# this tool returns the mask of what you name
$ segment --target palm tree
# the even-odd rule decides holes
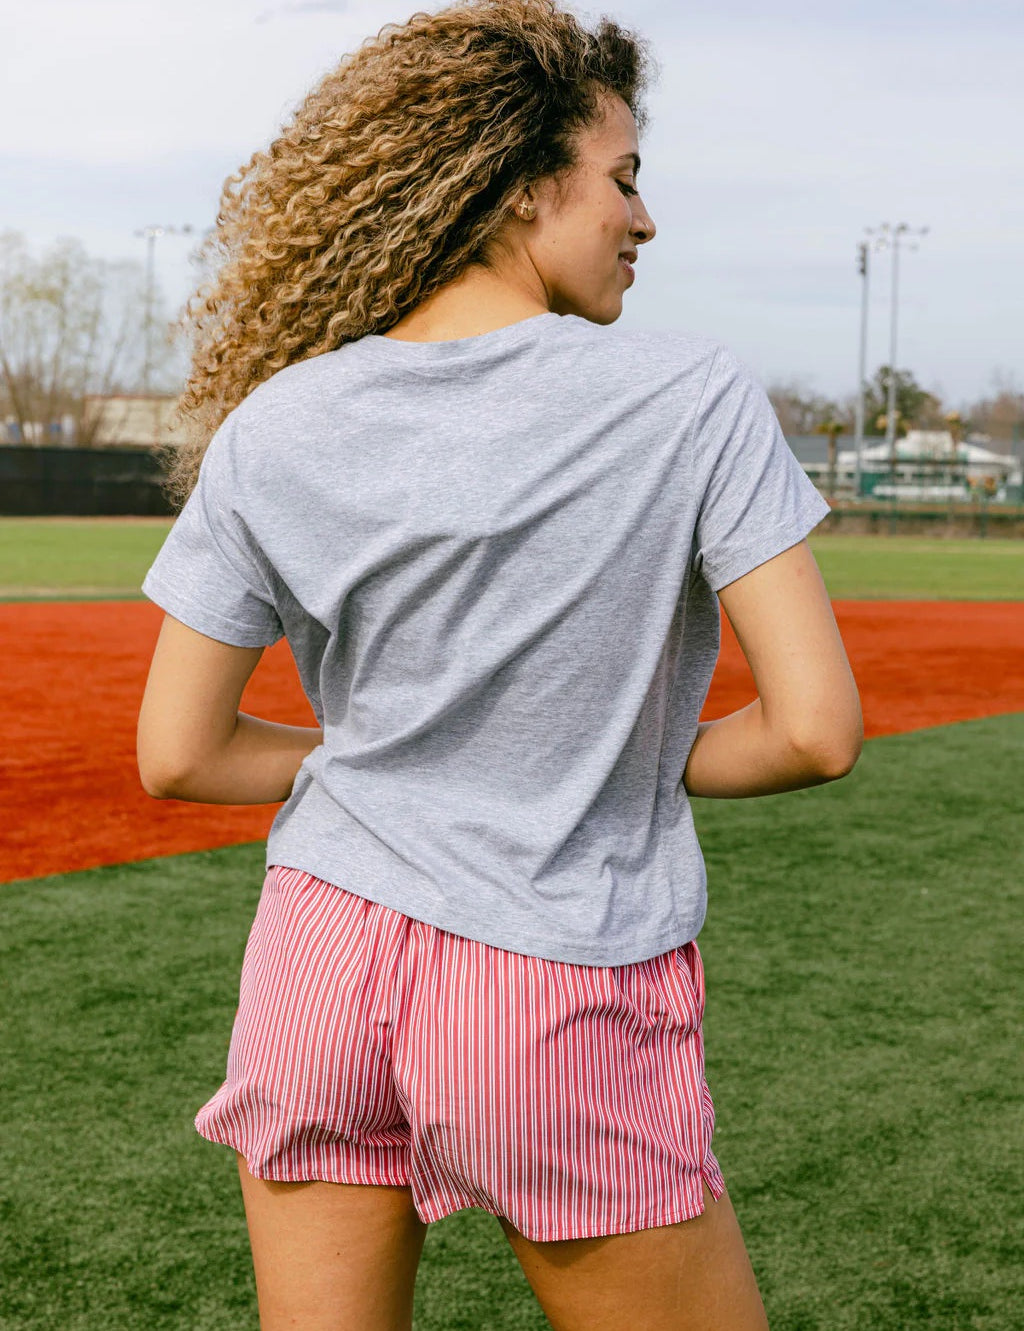
[[[815,432],[821,434],[827,435],[829,439],[828,450],[828,470],[827,493],[830,500],[835,498],[835,479],[837,456],[837,436],[845,431],[845,425],[831,416],[817,426]]]

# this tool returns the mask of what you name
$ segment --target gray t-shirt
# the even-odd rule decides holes
[[[719,589],[803,539],[830,510],[790,450],[762,386],[727,347],[707,337],[662,330],[631,330],[550,311],[475,337],[421,344],[372,335],[279,371],[255,389],[224,421],[204,455],[199,480],[141,586],[170,615],[215,640],[242,646],[270,645],[285,634],[325,741],[305,758],[269,832],[265,863],[295,867],[442,929],[515,952],[598,967],[634,963],[693,940],[706,916],[706,869],[681,779],[719,650]]]

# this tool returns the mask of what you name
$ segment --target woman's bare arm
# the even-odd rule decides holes
[[[137,761],[143,788],[153,797],[217,804],[259,804],[287,800],[301,762],[323,739],[322,729],[273,723],[238,711],[242,693],[265,648],[241,648],[213,640],[166,615],[156,644],[137,724]]]
[[[854,766],[863,745],[863,719],[858,691],[821,574],[806,539],[719,590],[718,596],[754,675],[759,697],[747,706],[721,719],[700,723],[681,781],[688,795],[719,798],[765,795],[821,784],[845,775]]]

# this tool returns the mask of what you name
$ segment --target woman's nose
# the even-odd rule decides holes
[[[646,211],[633,227],[632,234],[637,243],[641,244],[653,239],[656,233],[656,227],[654,221]]]

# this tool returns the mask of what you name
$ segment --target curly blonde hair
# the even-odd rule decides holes
[[[655,64],[644,41],[605,16],[591,33],[554,0],[457,0],[437,13],[416,12],[404,25],[387,24],[322,79],[266,151],[258,151],[224,183],[217,223],[202,252],[215,277],[190,297],[181,320],[191,346],[191,371],[177,405],[187,440],[168,455],[165,487],[174,506],[182,505],[194,486],[205,449],[220,422],[259,383],[289,364],[329,351],[368,333],[380,333],[471,264],[493,267],[491,244],[522,188],[545,177],[561,178],[579,163],[576,135],[601,115],[601,94],[611,90],[627,103],[641,131],[649,118],[640,103]]]

